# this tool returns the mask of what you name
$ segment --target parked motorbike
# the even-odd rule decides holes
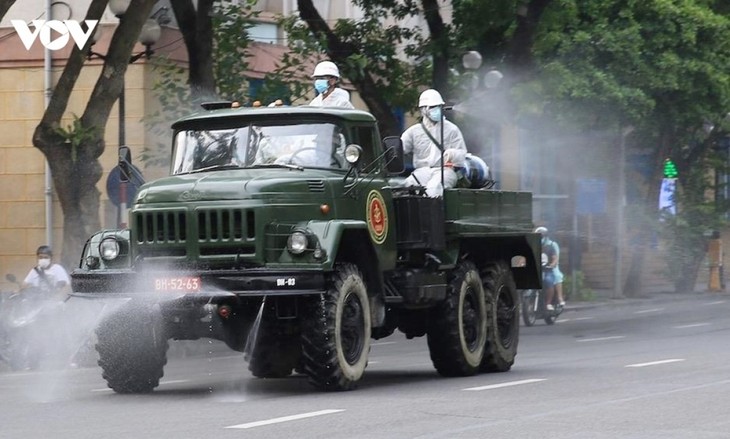
[[[563,311],[563,307],[557,299],[557,295],[553,295],[552,305],[554,310],[548,310],[545,301],[545,295],[543,291],[539,289],[522,290],[522,314],[523,320],[526,326],[533,326],[537,319],[543,319],[547,325],[552,325]],[[548,262],[547,255],[543,253],[542,258],[543,276]]]

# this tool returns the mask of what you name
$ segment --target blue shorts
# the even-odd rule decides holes
[[[555,285],[563,282],[563,275],[559,268],[553,268],[555,269],[546,270],[543,274],[543,288],[549,288]]]

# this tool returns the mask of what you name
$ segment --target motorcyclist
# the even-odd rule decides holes
[[[46,245],[42,245],[36,250],[37,260],[37,265],[32,268],[25,278],[21,286],[21,290],[27,290],[34,289],[50,296],[58,296],[65,295],[68,291],[70,287],[70,277],[64,268],[60,265],[52,262],[53,254],[52,249]]]
[[[546,310],[550,311],[554,311],[553,300],[556,293],[558,302],[561,307],[565,305],[562,288],[563,275],[559,268],[559,259],[560,251],[559,246],[556,241],[552,240],[548,237],[548,228],[541,226],[535,229],[535,233],[540,233],[542,236],[541,242],[542,246],[542,253],[547,256],[547,261],[543,267],[543,289],[545,293]]]

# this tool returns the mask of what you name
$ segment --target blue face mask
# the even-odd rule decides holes
[[[434,122],[438,122],[441,120],[442,116],[441,107],[435,107],[428,110],[428,117]]]
[[[316,91],[320,94],[324,93],[329,87],[329,84],[327,79],[316,79],[314,82],[314,87]]]

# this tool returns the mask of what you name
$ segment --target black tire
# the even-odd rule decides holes
[[[488,303],[488,331],[486,351],[481,367],[482,372],[504,372],[509,371],[514,363],[519,339],[519,298],[511,271],[507,264],[502,262],[488,264],[482,271],[482,277],[484,284],[484,288]]]
[[[322,390],[333,391],[350,390],[354,388],[362,376],[367,365],[371,333],[371,317],[367,290],[361,274],[357,267],[351,264],[338,264],[332,274],[329,290],[310,303],[306,321],[302,330],[302,368],[312,385]]]
[[[522,316],[524,324],[529,327],[533,326],[536,322],[537,318],[537,312],[536,308],[537,296],[535,290],[527,290],[523,292],[522,307]]]
[[[289,376],[297,365],[301,355],[301,342],[299,338],[292,335],[282,334],[277,331],[277,318],[271,313],[262,317],[261,325],[249,359],[249,369],[256,378],[281,378]]]
[[[487,337],[487,310],[485,294],[481,279],[475,265],[467,261],[459,265],[451,274],[449,290],[446,300],[432,311],[427,334],[428,345],[432,363],[441,376],[469,376],[478,372],[484,356]]]
[[[553,325],[555,322],[557,318],[557,315],[553,314],[551,311],[547,311],[546,309],[546,314],[544,320],[547,325]]]
[[[130,303],[106,317],[96,330],[97,338],[96,349],[99,355],[98,363],[102,370],[102,375],[111,389],[122,394],[150,392],[159,385],[167,359],[168,342],[159,308],[151,305]]]

